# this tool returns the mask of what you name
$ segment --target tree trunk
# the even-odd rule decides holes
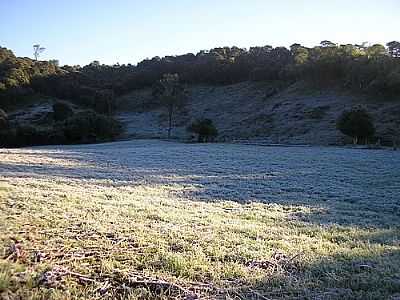
[[[173,106],[172,104],[169,108],[169,118],[168,133],[168,139],[172,138],[171,137],[172,126],[173,110]]]

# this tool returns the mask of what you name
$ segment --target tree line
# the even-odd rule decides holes
[[[177,108],[185,98],[185,91],[180,84],[204,84],[221,85],[238,83],[244,81],[273,81],[288,84],[298,81],[304,81],[315,87],[332,86],[381,97],[382,99],[399,97],[400,93],[400,42],[393,41],[383,45],[351,44],[341,45],[325,40],[318,45],[310,48],[297,43],[293,44],[290,48],[266,46],[244,49],[236,47],[224,47],[176,56],[157,57],[146,59],[135,65],[105,65],[95,61],[85,66],[59,66],[58,61],[39,61],[39,55],[44,48],[39,45],[35,45],[34,59],[16,57],[11,50],[0,47],[0,128],[6,124],[6,112],[10,107],[17,106],[36,95],[53,97],[57,99],[64,100],[95,113],[78,114],[65,120],[54,120],[59,126],[55,142],[67,140],[87,140],[94,136],[98,136],[98,132],[89,132],[82,136],[69,134],[76,124],[91,124],[96,121],[106,125],[113,120],[102,119],[101,115],[111,117],[116,107],[116,98],[133,90],[152,87],[154,98],[168,109],[169,127],[168,131],[170,136],[173,116]],[[215,135],[208,120],[200,120],[188,130],[199,133],[199,137],[208,135],[200,132],[211,132],[210,136]],[[340,131],[346,131],[345,127],[353,121],[343,120]],[[20,132],[30,131],[25,129]],[[48,136],[47,132],[42,136]]]
[[[382,45],[351,44],[339,45],[329,41],[322,41],[320,45],[309,48],[296,43],[289,48],[267,46],[244,49],[236,47],[224,47],[176,56],[157,57],[146,59],[135,65],[104,65],[97,61],[85,66],[66,66],[58,67],[56,63],[15,57],[11,51],[5,48],[0,48],[0,108],[31,93],[40,93],[64,99],[69,99],[88,106],[98,106],[97,110],[106,112],[113,109],[109,99],[133,90],[151,86],[166,74],[178,74],[182,83],[195,84],[203,83],[212,84],[231,84],[249,80],[259,81],[272,80],[291,82],[302,80],[314,85],[334,85],[359,92],[387,97],[400,95],[400,42],[395,41],[387,43],[386,47]]]

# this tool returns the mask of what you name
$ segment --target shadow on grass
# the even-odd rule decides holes
[[[38,178],[67,182],[71,180],[83,180],[87,184],[100,185],[112,183],[114,187],[135,186],[170,186],[169,191],[173,193],[173,186],[179,187],[177,196],[196,201],[214,202],[222,201],[273,203],[315,208],[315,213],[311,214],[294,213],[292,217],[300,221],[318,224],[332,224],[379,227],[397,226],[400,215],[400,183],[397,179],[399,175],[400,161],[396,153],[381,151],[376,152],[347,149],[325,148],[276,148],[230,145],[186,145],[148,141],[144,143],[126,142],[97,145],[28,148],[23,150],[1,151],[0,155],[6,157],[0,161],[0,175],[9,178]],[[6,158],[11,155],[15,157],[14,161]]]
[[[323,160],[319,162],[309,158],[306,162],[306,150],[301,150],[294,160],[282,153],[273,160],[257,160],[259,153],[252,148],[245,148],[249,153],[235,161],[235,157],[219,147],[214,154],[207,151],[207,147],[193,148],[181,155],[178,151],[180,146],[175,146],[165,149],[126,149],[122,152],[110,146],[98,152],[94,145],[78,152],[74,147],[66,148],[62,152],[43,150],[11,152],[15,156],[23,155],[22,159],[4,159],[0,164],[0,175],[11,184],[14,179],[39,179],[81,185],[106,186],[104,182],[110,180],[115,187],[140,186],[169,187],[171,193],[186,200],[207,202],[230,201],[246,204],[254,202],[279,204],[283,206],[304,207],[312,208],[307,214],[302,210],[287,212],[287,222],[294,221],[294,226],[305,226],[304,234],[311,238],[314,230],[322,231],[324,241],[332,242],[332,249],[328,249],[326,255],[313,256],[291,261],[291,265],[285,266],[279,274],[270,273],[253,285],[235,283],[235,287],[240,291],[242,299],[276,299],[280,298],[297,299],[385,299],[400,292],[399,209],[396,172],[384,170],[378,166],[383,162],[372,163],[373,170],[363,165],[365,156],[348,167],[335,166],[336,161]],[[174,191],[174,184],[181,189]],[[108,151],[117,151],[112,156]],[[334,168],[335,174],[329,168]],[[209,156],[216,155],[215,159]],[[240,264],[246,263],[238,260]]]

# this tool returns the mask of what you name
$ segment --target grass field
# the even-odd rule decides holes
[[[192,145],[153,141],[136,141],[100,145],[52,147],[0,150],[0,248],[0,299],[400,299],[400,156],[398,152],[357,150],[330,148],[274,148],[238,145]]]

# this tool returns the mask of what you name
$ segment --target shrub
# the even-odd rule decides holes
[[[360,139],[364,139],[367,143],[368,138],[372,137],[375,133],[375,128],[371,117],[364,109],[360,108],[356,108],[349,111],[344,111],[337,121],[337,129],[341,131],[344,134],[353,138],[353,143],[358,145]]]
[[[62,122],[57,123],[54,127],[38,127],[30,125],[17,125],[12,128],[8,128],[0,131],[0,147],[16,147],[40,145],[61,144],[88,143],[111,140],[119,134],[121,128],[118,122],[111,118],[103,115],[98,114],[93,111],[83,111],[74,115]]]
[[[197,134],[198,140],[198,142],[208,142],[213,140],[218,135],[218,131],[211,120],[209,119],[201,119],[193,122],[187,129],[187,131],[192,133]]]
[[[54,120],[57,121],[63,121],[67,119],[73,115],[74,114],[73,110],[67,103],[63,102],[57,102],[53,104]]]
[[[78,113],[71,117],[66,120],[63,125],[63,131],[66,138],[70,143],[93,142],[108,140],[112,139],[117,136],[120,132],[121,127],[119,123],[112,118],[102,115],[98,114],[93,111],[84,111]]]
[[[47,129],[39,129],[33,126],[29,125],[18,125],[14,128],[9,128],[5,130],[1,130],[0,133],[1,146],[10,147],[15,147],[30,146],[39,145],[50,144],[49,139],[51,130]]]
[[[15,146],[15,142],[14,144],[15,138],[15,130],[3,129],[4,130],[0,130],[0,147],[10,147]]]

